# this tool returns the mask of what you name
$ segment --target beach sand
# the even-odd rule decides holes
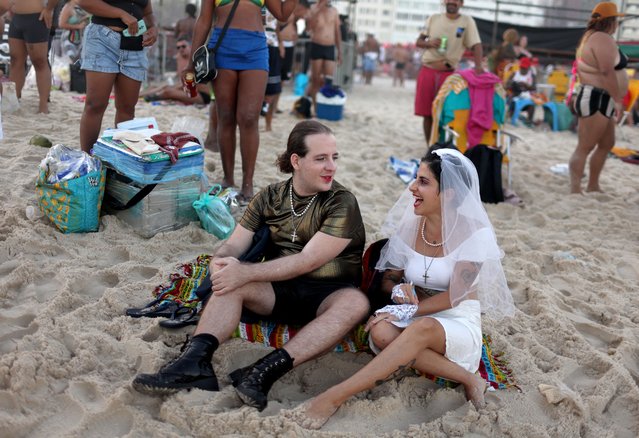
[[[155,286],[165,281],[178,264],[192,260],[201,253],[212,253],[221,243],[195,223],[145,240],[113,215],[103,216],[98,233],[62,235],[45,217],[31,222],[25,215],[25,206],[35,203],[34,184],[38,165],[48,150],[27,144],[32,134],[44,134],[56,142],[78,148],[79,121],[83,106],[71,93],[53,92],[50,115],[36,115],[36,91],[27,89],[18,113],[2,115],[5,137],[0,144],[0,204],[0,435],[7,437],[361,436],[638,437],[639,429],[639,167],[609,158],[601,178],[605,193],[568,196],[568,177],[550,172],[550,166],[567,162],[577,140],[571,132],[538,132],[525,128],[511,128],[526,139],[513,147],[513,188],[525,202],[525,208],[504,204],[486,206],[505,256],[503,263],[518,311],[512,319],[499,322],[484,320],[484,331],[492,336],[494,350],[503,352],[520,388],[489,392],[487,409],[478,412],[465,400],[462,389],[441,389],[423,378],[413,377],[387,382],[348,401],[319,432],[306,431],[279,415],[280,409],[294,407],[355,372],[372,357],[367,354],[331,353],[296,368],[273,386],[265,412],[242,406],[229,384],[227,373],[262,356],[266,349],[237,339],[220,347],[213,362],[223,390],[213,393],[196,390],[162,398],[143,395],[132,389],[131,381],[139,372],[151,372],[176,355],[191,327],[175,331],[160,328],[154,319],[133,319],[123,315],[126,308],[147,304]],[[391,155],[402,159],[419,158],[425,150],[420,119],[412,115],[414,83],[408,82],[406,89],[392,88],[388,79],[376,78],[372,87],[357,84],[348,97],[343,121],[328,123],[336,133],[341,158],[336,179],[356,193],[366,226],[368,244],[382,237],[379,230],[386,213],[405,186],[386,166]],[[286,89],[279,106],[285,111],[274,119],[274,133],[262,133],[256,175],[257,189],[282,178],[273,164],[296,120],[287,113],[294,99]],[[155,116],[162,129],[169,130],[177,118],[187,116],[206,122],[207,110],[180,106],[156,106],[140,101],[136,116]],[[205,165],[210,180],[222,179],[219,155],[207,151]],[[624,126],[622,146],[639,148],[639,130]],[[112,103],[106,113],[103,126],[111,126],[114,112]],[[239,150],[235,180],[240,181]]]

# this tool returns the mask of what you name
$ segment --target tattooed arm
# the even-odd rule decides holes
[[[473,285],[481,267],[481,264],[470,262],[458,262],[455,267],[451,276],[451,281],[448,290],[427,298],[420,301],[418,309],[414,316],[420,316],[427,315],[452,308],[450,290],[460,291],[464,291],[465,298],[476,299],[476,293],[473,289]],[[457,293],[455,298],[460,298],[461,294]]]

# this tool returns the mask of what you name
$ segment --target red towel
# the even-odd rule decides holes
[[[179,151],[186,143],[191,142],[197,143],[199,140],[191,134],[184,132],[169,133],[163,132],[150,137],[160,146],[160,150],[168,154],[172,163],[176,163],[178,159]]]

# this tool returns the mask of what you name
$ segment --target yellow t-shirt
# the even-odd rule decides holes
[[[270,230],[270,243],[266,258],[275,259],[301,252],[308,241],[319,231],[334,237],[352,239],[347,247],[335,258],[313,271],[300,277],[306,279],[315,280],[342,281],[357,285],[361,274],[362,255],[365,243],[365,229],[357,201],[354,195],[335,180],[330,190],[319,194],[302,218],[295,217],[291,214],[289,195],[292,178],[288,180],[272,184],[262,190],[252,199],[240,221],[240,225],[249,230],[255,232],[264,224],[268,225]],[[312,196],[298,197],[293,191],[293,200],[298,213],[311,200]],[[293,242],[292,235],[295,230],[296,238]]]
[[[437,48],[430,48],[425,50],[422,56],[422,63],[426,64],[437,61],[445,60],[454,68],[457,66],[463,55],[464,51],[481,42],[475,21],[472,17],[465,15],[461,15],[453,21],[444,14],[433,14],[428,19],[426,23],[426,35],[431,39],[441,38],[443,36],[447,36],[447,44],[445,53],[440,53]]]

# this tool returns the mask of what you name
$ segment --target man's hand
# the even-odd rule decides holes
[[[427,48],[434,49],[439,48],[439,47],[441,44],[441,38],[434,38],[432,39],[426,40]]]
[[[388,313],[382,313],[380,314],[374,315],[370,317],[365,326],[365,331],[367,332],[371,330],[373,326],[377,325],[379,323],[384,321],[388,322],[397,321],[396,317]]]
[[[39,19],[39,20],[44,22],[47,28],[50,29],[52,25],[53,17],[53,11],[54,10],[45,8],[45,10],[44,8],[40,14]]]
[[[143,41],[142,43],[143,47],[147,47],[153,45],[157,40],[158,33],[157,28],[158,27],[154,26],[150,28],[143,34]]]
[[[215,258],[211,263],[211,278],[213,286],[213,291],[214,295],[223,295],[233,291],[250,282],[247,271],[244,264],[234,257]]]

